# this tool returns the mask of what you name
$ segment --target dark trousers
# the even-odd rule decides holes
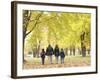
[[[42,64],[43,66],[45,62],[45,58],[41,58],[42,60]]]
[[[64,63],[64,58],[61,58],[61,64]]]

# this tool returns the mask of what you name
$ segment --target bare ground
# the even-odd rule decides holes
[[[59,63],[57,64],[56,65],[55,57],[53,57],[53,64],[50,64],[48,60],[48,56],[47,58],[46,56],[45,63],[43,66],[41,63],[41,58],[27,58],[26,61],[23,66],[25,70],[26,69],[34,69],[47,68],[54,68],[67,67],[77,67],[90,66],[91,65],[90,62],[91,64],[90,56],[83,57],[79,56],[66,56],[64,62],[64,64],[61,64],[59,59]]]

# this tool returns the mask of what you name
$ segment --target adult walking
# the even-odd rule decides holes
[[[52,60],[53,50],[52,46],[49,44],[46,50],[46,53],[49,59],[50,64],[52,64]]]
[[[57,65],[59,61],[59,49],[58,45],[56,45],[54,51],[56,61]]]

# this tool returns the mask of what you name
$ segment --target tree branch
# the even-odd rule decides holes
[[[32,32],[38,23],[38,21],[42,15],[44,13],[42,12],[36,17],[35,21],[36,19],[36,21],[33,27],[30,31],[25,34],[25,37]]]
[[[24,27],[25,29],[26,27],[26,31],[29,24],[30,19],[32,14],[31,10],[29,16],[27,13],[28,16],[26,18],[26,22],[24,23],[26,23]]]

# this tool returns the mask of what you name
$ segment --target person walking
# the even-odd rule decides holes
[[[64,55],[64,50],[62,48],[60,54],[61,64],[64,63],[65,53]]]
[[[56,45],[54,51],[56,62],[58,65],[59,57],[59,49],[58,45]]]
[[[43,48],[41,54],[41,60],[43,66],[45,63],[45,52]]]
[[[52,60],[53,50],[52,46],[49,44],[46,50],[46,53],[49,59],[50,64],[52,64]]]

